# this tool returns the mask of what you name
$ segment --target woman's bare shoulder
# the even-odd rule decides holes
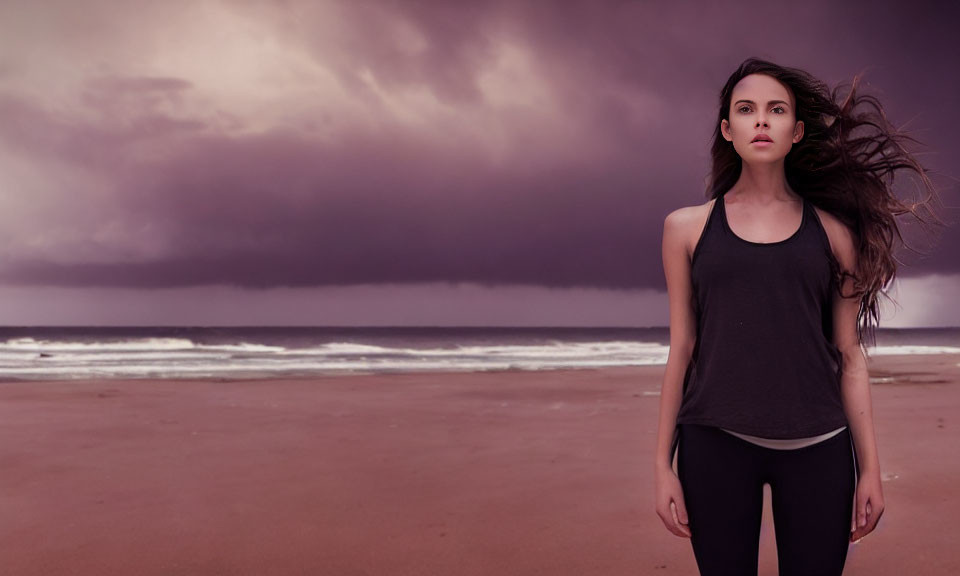
[[[682,207],[676,209],[667,215],[667,220],[674,229],[685,247],[688,258],[692,256],[697,242],[701,236],[716,199],[711,199],[701,204]]]

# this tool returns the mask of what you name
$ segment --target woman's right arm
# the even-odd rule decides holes
[[[673,455],[671,451],[678,413],[681,404],[683,379],[691,357],[696,337],[696,331],[692,297],[690,254],[687,240],[689,236],[687,232],[695,223],[697,212],[692,207],[675,210],[664,219],[662,256],[669,301],[670,333],[670,346],[660,396],[658,433],[654,469],[656,481],[656,510],[668,529],[679,536],[690,536],[680,483],[673,469]]]

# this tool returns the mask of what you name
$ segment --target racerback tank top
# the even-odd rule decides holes
[[[784,440],[824,436],[847,425],[841,398],[841,354],[832,341],[832,298],[834,287],[829,240],[812,206],[803,198],[803,214],[799,228],[786,240],[768,243],[750,242],[734,234],[727,221],[724,198],[721,194],[716,200],[691,258],[691,275],[697,330],[696,343],[684,377],[682,402],[676,422],[708,425],[755,438]]]

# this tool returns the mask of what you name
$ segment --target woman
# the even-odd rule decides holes
[[[884,179],[899,167],[914,170],[935,198],[925,171],[901,145],[901,139],[914,140],[891,128],[875,98],[856,95],[857,77],[841,105],[825,85],[803,71],[752,58],[745,61],[722,89],[719,122],[712,149],[713,167],[708,203],[672,211],[664,221],[663,260],[670,305],[670,351],[661,393],[656,462],[656,512],[674,534],[690,538],[701,576],[757,574],[764,483],[771,487],[780,576],[842,574],[848,546],[873,531],[885,509],[863,335],[879,317],[877,298],[895,277],[892,234],[900,235],[894,216],[915,210],[927,203],[901,204]],[[853,129],[873,127],[878,134],[852,138]],[[877,113],[853,113],[863,101],[873,106]]]

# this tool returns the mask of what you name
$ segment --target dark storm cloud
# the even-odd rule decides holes
[[[256,288],[390,282],[463,282],[628,288],[663,287],[659,245],[663,218],[670,210],[702,200],[716,95],[725,78],[745,56],[758,55],[807,69],[833,83],[873,64],[882,67],[867,79],[884,89],[880,99],[907,119],[929,110],[921,138],[940,151],[929,163],[945,171],[957,164],[957,145],[946,140],[959,125],[956,105],[942,94],[957,94],[956,76],[945,72],[960,51],[946,42],[950,17],[916,8],[865,11],[860,22],[838,17],[834,3],[806,4],[787,14],[783,6],[744,2],[739,9],[680,3],[285,3],[220,6],[250,29],[230,21],[221,35],[192,39],[203,67],[186,60],[152,68],[123,53],[177,54],[185,48],[158,32],[148,51],[128,35],[113,37],[114,26],[177,31],[175,17],[149,24],[129,9],[77,44],[118,56],[115,65],[78,76],[68,104],[36,97],[17,82],[19,66],[6,66],[0,103],[0,141],[10,157],[44,169],[28,171],[46,203],[37,208],[23,194],[6,203],[9,225],[0,274],[3,283],[88,286],[167,287],[224,283]],[[295,62],[265,83],[240,84],[243,90],[215,90],[243,74],[245,60],[236,56],[237,37],[246,49],[281,54],[268,62]],[[942,247],[914,270],[957,272],[960,262]],[[880,34],[897,26],[914,35],[922,24],[927,43],[893,45]],[[901,77],[926,83],[919,94]],[[957,231],[950,231],[940,242],[956,242]]]

